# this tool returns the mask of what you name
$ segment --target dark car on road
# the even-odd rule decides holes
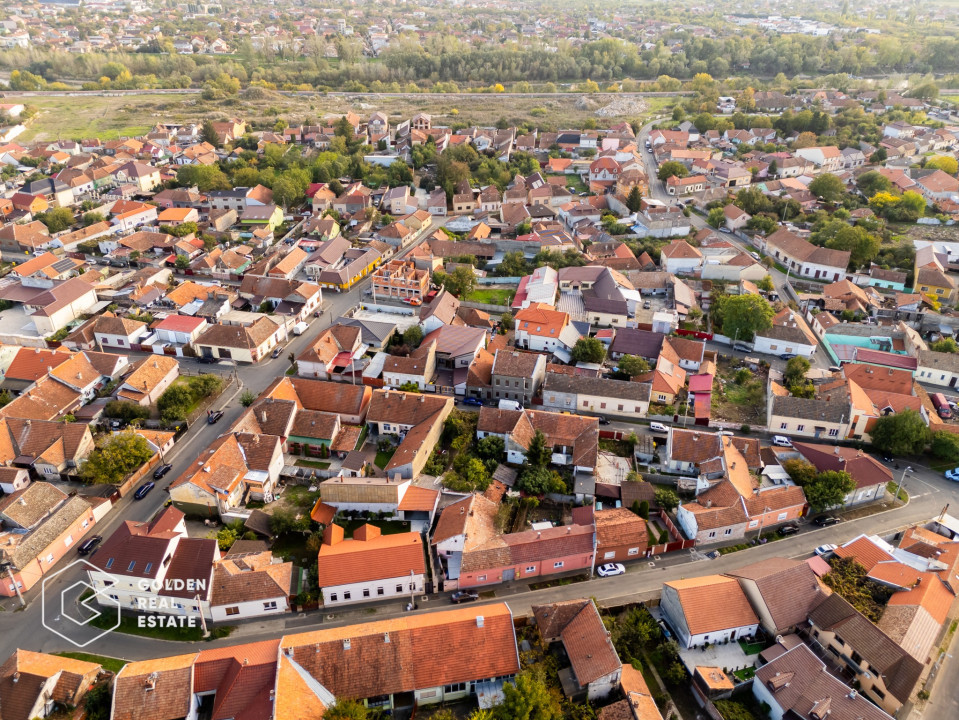
[[[784,353],[779,355],[780,359],[788,361],[798,356],[797,355],[789,353]]]
[[[214,424],[218,422],[222,418],[224,414],[222,410],[219,410],[208,413],[207,420],[208,424]]]
[[[796,525],[785,525],[780,527],[777,532],[782,536],[786,536],[798,533],[800,528]]]
[[[94,550],[102,541],[102,536],[98,535],[94,535],[81,544],[78,549],[78,553],[81,555],[87,555],[94,551]]]
[[[162,464],[154,470],[153,476],[154,480],[158,480],[165,476],[172,468],[172,464]]]
[[[450,599],[453,604],[459,604],[461,603],[475,601],[479,599],[479,595],[477,593],[466,591],[457,591],[452,594]]]
[[[474,397],[467,397],[463,399],[462,404],[466,405],[477,406],[482,406],[483,404],[482,400]]]
[[[212,364],[218,361],[217,359],[211,356],[205,355],[200,355],[197,357],[197,361],[202,364]]]
[[[283,350],[283,348],[278,346],[272,351],[271,356],[271,358],[275,359],[279,357]]]
[[[141,500],[155,487],[155,483],[151,481],[145,484],[138,488],[134,495],[134,500]]]
[[[821,515],[811,520],[813,524],[819,527],[826,527],[841,523],[840,519],[836,517],[828,515]]]

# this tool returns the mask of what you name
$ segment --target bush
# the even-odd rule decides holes
[[[130,422],[140,419],[147,419],[150,415],[149,409],[131,401],[112,400],[105,405],[104,412],[105,417],[120,419]]]

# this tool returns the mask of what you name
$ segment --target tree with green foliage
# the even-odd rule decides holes
[[[550,462],[552,454],[551,447],[547,445],[546,438],[542,431],[536,430],[531,440],[526,453],[526,463],[534,467],[541,467],[545,468]]]
[[[870,434],[874,446],[881,451],[900,456],[917,455],[923,452],[930,439],[928,427],[920,414],[915,410],[907,410],[877,418]]]
[[[501,316],[500,321],[500,325],[503,331],[508,331],[514,329],[514,318],[511,312],[506,312]]]
[[[463,299],[473,292],[476,282],[476,277],[472,268],[462,266],[454,268],[453,272],[448,274],[442,271],[437,270],[433,275],[432,283],[441,286],[458,298]]]
[[[845,194],[845,185],[839,177],[831,173],[822,173],[815,178],[808,186],[809,191],[814,195],[829,203],[837,202],[841,200]]]
[[[37,216],[37,219],[46,226],[47,230],[52,234],[58,233],[66,230],[72,226],[75,221],[74,214],[69,208],[59,207],[50,210]]]
[[[91,211],[83,214],[82,219],[84,227],[88,227],[95,224],[105,221],[105,217],[100,213]]]
[[[654,500],[657,505],[668,512],[678,507],[680,501],[679,497],[675,491],[669,488],[662,487],[655,490],[654,496]]]
[[[949,156],[937,156],[928,160],[925,164],[925,169],[938,169],[950,175],[955,176],[959,167],[959,162],[955,157]]]
[[[775,286],[771,276],[767,274],[761,280],[757,282],[757,287],[761,290],[767,292],[772,292],[775,290]]]
[[[856,485],[848,473],[844,471],[826,471],[817,474],[814,480],[803,487],[807,500],[812,508],[818,512],[842,504],[846,496],[855,489]]]
[[[571,352],[571,358],[574,363],[582,362],[591,363],[601,363],[605,357],[606,353],[606,347],[601,341],[595,338],[587,337],[579,339],[575,344]]]
[[[719,314],[723,334],[735,341],[752,341],[756,333],[770,328],[775,314],[773,309],[767,301],[760,296],[752,294],[743,294],[739,295],[721,295],[719,304]]]
[[[950,337],[945,337],[929,344],[929,348],[934,351],[953,354],[959,352],[959,344],[957,344],[956,340]]]
[[[150,415],[149,409],[131,401],[110,400],[104,408],[104,415],[109,418],[121,419],[130,422],[147,419]]]
[[[212,537],[217,540],[219,550],[224,552],[228,551],[243,533],[243,523],[240,519],[231,523],[225,525],[218,530],[212,533]]]
[[[215,148],[220,148],[221,144],[219,135],[211,119],[205,119],[201,126],[200,137],[201,141],[208,143]]]
[[[349,699],[337,699],[335,703],[323,713],[324,720],[366,720],[370,717],[367,707],[361,702]]]
[[[563,713],[558,694],[551,692],[547,684],[542,669],[528,668],[517,675],[513,683],[504,683],[503,688],[503,701],[493,709],[494,720],[561,720]]]
[[[138,469],[152,457],[153,453],[145,439],[141,436],[132,432],[126,432],[113,435],[98,447],[91,452],[81,469],[80,476],[84,481],[93,484],[113,484],[118,483],[129,474]]]
[[[110,684],[106,682],[93,686],[85,695],[83,701],[83,707],[85,714],[86,720],[109,720],[111,712],[111,704],[112,704]]]
[[[417,348],[420,344],[424,336],[422,328],[418,325],[412,325],[404,331],[402,336],[404,344],[413,349]]]
[[[243,407],[249,407],[255,402],[257,398],[256,394],[249,390],[245,390],[240,397],[240,402]]]
[[[648,501],[644,500],[639,503],[639,507],[638,516],[647,521],[649,517],[649,505]]]
[[[797,356],[789,360],[786,365],[784,376],[784,381],[787,388],[796,385],[806,384],[806,375],[812,366],[806,357]]]
[[[644,358],[633,355],[625,355],[618,360],[618,371],[630,377],[630,378],[645,374],[650,371],[649,362]]]
[[[783,461],[783,467],[795,484],[803,487],[813,482],[818,472],[816,468],[810,463],[804,459],[798,458],[791,458]]]
[[[661,165],[657,173],[657,179],[665,182],[668,178],[673,177],[686,178],[689,174],[689,170],[682,163],[675,161],[667,161]]]
[[[930,447],[931,454],[938,459],[948,462],[954,463],[959,462],[959,436],[949,431],[940,430],[932,433]]]
[[[812,239],[814,243],[832,249],[850,252],[849,266],[853,268],[867,267],[879,253],[881,241],[879,237],[867,231],[863,226],[857,225],[853,226],[840,219],[834,219],[826,222],[819,231],[814,233]]]
[[[872,198],[875,194],[881,192],[892,193],[892,183],[887,177],[876,171],[869,171],[864,173],[857,179],[856,184],[858,188],[867,199]]]
[[[549,468],[525,464],[520,471],[517,481],[517,488],[530,495],[542,495],[550,493],[565,493],[567,489],[565,483],[560,475]]]
[[[707,223],[714,228],[720,228],[725,222],[725,215],[723,207],[718,206],[711,209],[710,210],[707,217]]]
[[[501,437],[493,435],[489,435],[477,441],[476,448],[476,452],[482,459],[500,462],[503,458],[505,451],[505,445],[504,441]]]
[[[402,392],[415,393],[421,393],[421,389],[417,382],[413,381],[407,381],[398,386],[397,389]]]
[[[176,269],[183,270],[187,270],[190,266],[190,261],[188,256],[181,254],[177,254],[176,258],[174,262]]]
[[[504,256],[497,270],[499,275],[509,277],[522,277],[529,273],[529,266],[522,251],[508,251]]]
[[[626,199],[626,207],[633,213],[638,212],[641,207],[642,199],[642,194],[638,185],[634,185],[631,189]]]
[[[157,406],[163,421],[167,423],[185,419],[194,402],[194,397],[188,386],[181,384],[175,384],[165,390],[158,399]]]

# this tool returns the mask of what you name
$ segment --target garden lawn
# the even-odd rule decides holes
[[[80,652],[59,652],[53,654],[58,656],[93,663],[99,664],[106,670],[115,674],[128,662],[121,659]]]
[[[395,449],[387,451],[377,451],[374,461],[375,465],[381,469],[385,469],[386,465],[388,464],[394,453]]]
[[[389,535],[410,532],[410,523],[407,521],[381,521],[358,518],[356,519],[337,521],[337,524],[344,528],[344,538],[351,538],[355,530],[366,524],[370,524],[380,529],[382,535]]]
[[[494,305],[509,306],[513,294],[515,290],[507,288],[500,289],[498,288],[475,289],[467,298],[468,301]]]

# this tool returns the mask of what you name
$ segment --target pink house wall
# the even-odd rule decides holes
[[[466,588],[497,584],[503,582],[503,573],[512,568],[515,572],[515,580],[545,576],[579,570],[587,570],[592,566],[593,554],[590,552],[529,562],[485,570],[462,573],[459,579],[459,587]],[[563,562],[562,567],[553,567],[556,562]]]

